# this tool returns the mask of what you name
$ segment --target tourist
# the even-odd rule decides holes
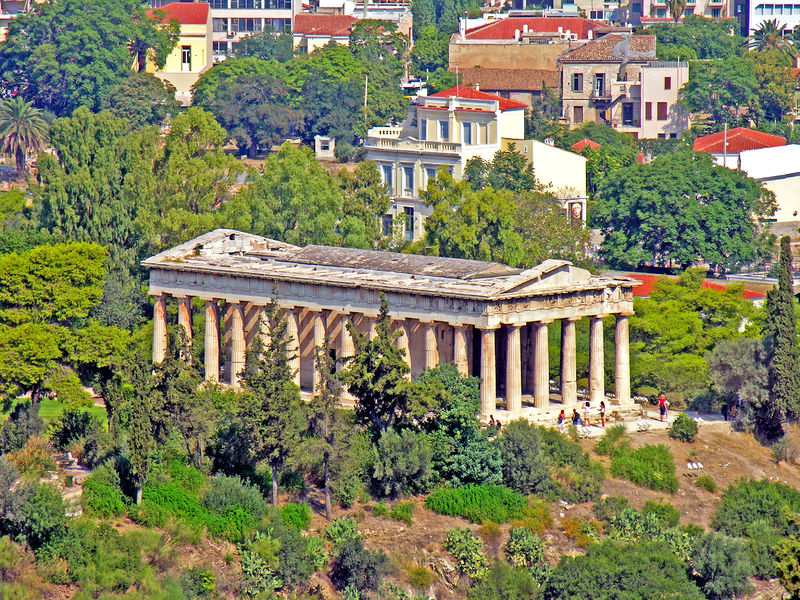
[[[580,416],[575,408],[573,408],[572,423],[572,425],[577,427],[583,425],[583,423],[580,417]]]
[[[489,423],[488,425],[489,429],[495,429],[496,427],[496,423],[493,415],[491,416],[490,417]]]
[[[563,434],[566,417],[564,409],[561,409],[561,410],[558,416],[558,424],[559,432],[560,430]]]
[[[605,428],[605,421],[606,407],[604,401],[601,401],[599,407],[599,414],[601,422],[602,427]]]
[[[659,408],[660,416],[660,421],[663,423],[667,414],[668,401],[666,399],[664,394],[662,393],[659,398],[658,404]]]
[[[590,401],[587,400],[583,406],[583,422],[586,427],[590,426],[590,414],[591,408]]]

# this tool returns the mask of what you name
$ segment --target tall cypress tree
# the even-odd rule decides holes
[[[765,333],[771,359],[769,366],[770,403],[778,416],[792,420],[800,417],[800,350],[798,343],[795,313],[795,300],[792,287],[791,259],[789,237],[782,237],[781,243],[778,287],[767,294],[767,325]]]

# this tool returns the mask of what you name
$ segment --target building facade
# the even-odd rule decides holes
[[[622,132],[628,132],[638,138],[678,138],[689,126],[689,112],[678,104],[679,89],[688,81],[689,74],[688,63],[656,61],[656,36],[621,34],[608,34],[602,38],[587,43],[581,47],[565,52],[561,57],[562,114],[572,127],[590,121],[606,124]]]
[[[793,0],[750,0],[748,8],[748,23],[749,31],[747,35],[759,29],[762,24],[768,20],[776,20],[779,26],[782,26],[785,35],[791,35],[793,29],[800,24],[800,2]]]
[[[216,230],[148,259],[141,264],[150,270],[150,294],[154,300],[153,362],[159,363],[166,357],[170,303],[177,309],[176,325],[182,327],[191,343],[202,343],[206,381],[220,381],[238,387],[248,345],[264,330],[263,308],[275,298],[286,315],[295,382],[308,399],[320,380],[313,361],[314,349],[329,337],[339,360],[353,355],[354,347],[348,325],[369,336],[375,336],[381,292],[388,298],[392,328],[400,334],[395,343],[403,350],[413,378],[445,361],[455,363],[461,374],[481,377],[481,417],[485,422],[491,415],[503,421],[575,406],[578,399],[576,361],[576,323],[583,318],[590,320],[589,398],[595,406],[605,398],[603,324],[615,327],[615,393],[610,408],[631,406],[628,330],[636,281],[623,277],[597,277],[564,261],[549,260],[532,269],[520,270],[496,263],[318,246],[297,247],[238,231]],[[550,326],[561,328],[560,385],[556,394],[550,392],[548,334]],[[206,321],[202,332],[193,329],[192,310],[202,310]]]
[[[619,13],[621,18],[631,25],[636,26],[659,23],[674,23],[667,0],[634,0],[619,8]],[[694,15],[716,19],[725,19],[735,17],[744,9],[737,5],[736,0],[688,0],[682,14],[679,19],[680,20],[687,16]]]

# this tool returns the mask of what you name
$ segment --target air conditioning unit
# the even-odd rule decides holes
[[[232,31],[228,31],[227,33],[227,37],[230,38],[232,38],[236,36],[236,32]]]

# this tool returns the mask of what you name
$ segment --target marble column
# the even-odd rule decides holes
[[[438,365],[439,361],[438,349],[437,328],[435,323],[425,323],[425,369],[433,369]]]
[[[377,318],[365,317],[368,321],[368,336],[369,340],[374,340],[377,336]]]
[[[513,416],[520,415],[522,406],[521,397],[522,393],[521,388],[522,375],[521,362],[520,333],[520,325],[514,324],[507,326],[506,376],[506,408]]]
[[[589,399],[592,404],[598,405],[600,401],[604,399],[604,354],[603,331],[603,320],[606,315],[598,315],[590,317],[590,334]]]
[[[205,327],[204,342],[205,364],[205,380],[209,382],[219,382],[219,319],[218,306],[216,301],[206,301],[205,306]]]
[[[346,325],[353,323],[349,315],[342,315],[340,324],[341,326],[339,346],[339,357],[338,370],[342,370],[347,367],[347,363],[344,359],[351,357],[355,355],[355,349],[353,339]],[[349,392],[347,386],[343,384],[341,393],[342,400],[349,403],[353,403],[354,397]]]
[[[459,373],[463,376],[469,376],[469,369],[467,349],[467,336],[466,327],[462,325],[456,325],[454,328],[454,361]]]
[[[240,375],[245,365],[246,342],[245,341],[244,328],[243,305],[240,303],[231,303],[229,310],[231,311],[230,322],[231,329],[230,370],[230,384],[236,388],[240,387]]]
[[[560,378],[561,396],[563,408],[571,408],[577,404],[576,366],[576,323],[577,319],[571,318],[561,319],[561,373]]]
[[[534,407],[547,409],[549,406],[549,359],[548,326],[549,322],[537,322],[533,324],[534,342]]]
[[[480,417],[485,420],[496,411],[496,364],[495,333],[494,329],[481,329],[481,357],[480,361],[481,369],[481,385],[480,389],[481,407]]]
[[[315,312],[313,315],[313,329],[314,351],[323,347],[325,335],[325,323],[324,314],[321,312]],[[320,372],[315,363],[313,370],[313,384],[312,393],[316,395],[320,380]]]
[[[630,313],[621,313],[616,315],[615,342],[615,404],[629,404],[631,400],[630,379],[629,346],[629,319]]]
[[[528,392],[532,397],[535,393],[535,375],[536,369],[535,356],[536,352],[535,327],[535,323],[530,323],[526,325],[525,348],[524,354],[525,370],[524,375]]]
[[[153,323],[153,333],[152,356],[154,364],[159,364],[165,359],[167,350],[167,328],[166,305],[166,297],[163,295],[154,296]]]
[[[192,326],[192,316],[191,309],[192,299],[189,297],[180,299],[178,307],[178,322],[179,328],[183,328],[185,341],[187,349],[191,347],[193,335]],[[189,356],[184,358],[191,357],[191,352]]]
[[[287,325],[287,329],[288,345],[287,350],[289,358],[289,367],[293,374],[293,379],[295,384],[300,389],[300,371],[301,363],[299,337],[298,315],[295,309],[288,309],[285,314]]]

